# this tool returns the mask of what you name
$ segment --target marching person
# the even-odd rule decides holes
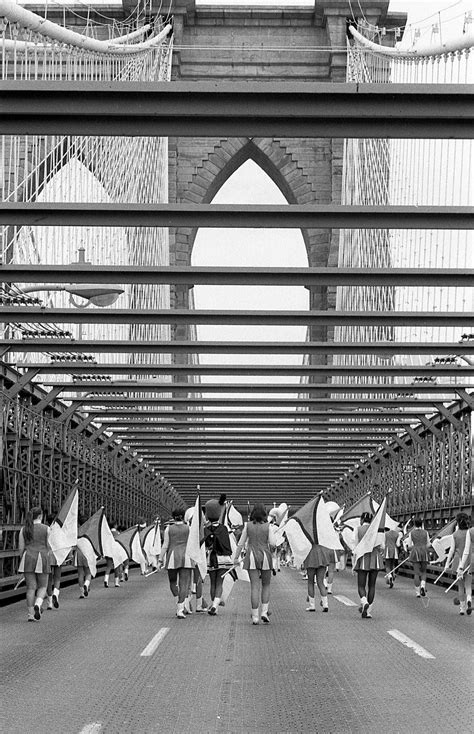
[[[244,546],[247,550],[242,567],[248,571],[250,580],[252,624],[259,625],[260,618],[265,625],[270,622],[268,609],[270,597],[270,584],[272,572],[272,553],[276,544],[272,527],[267,521],[267,513],[264,504],[256,504],[251,512],[249,520],[245,526],[235,551],[233,561],[236,566],[239,562],[239,558]],[[259,609],[261,599],[261,611],[259,620]]]
[[[400,531],[395,529],[385,528],[385,568],[387,576],[386,582],[392,589],[394,584],[395,576],[393,569],[396,567],[399,556],[400,546],[402,535]]]
[[[457,527],[452,537],[451,544],[445,566],[447,570],[453,560],[453,569],[457,574],[457,583],[459,595],[460,606],[459,615],[472,614],[472,565],[474,553],[474,528],[471,528],[470,517],[465,513],[459,513],[456,517]]]
[[[305,609],[309,612],[315,612],[315,577],[320,596],[320,604],[323,612],[328,612],[328,589],[325,584],[325,577],[328,566],[332,563],[335,565],[335,551],[318,544],[313,544],[310,551],[303,564],[307,574],[308,601],[310,605]]]
[[[41,507],[34,507],[27,513],[24,527],[20,530],[18,542],[19,549],[22,554],[18,571],[24,575],[26,586],[26,600],[28,612],[28,621],[40,621],[43,602],[47,591],[48,575],[51,569],[50,560],[50,549],[48,544],[49,528],[43,521],[43,513]]]
[[[193,563],[186,553],[186,549],[189,533],[189,527],[184,521],[184,509],[175,509],[172,513],[173,522],[166,527],[164,534],[163,543],[159,559],[160,568],[166,567],[168,575],[170,589],[173,596],[177,601],[176,618],[181,619],[186,619],[185,606],[185,601],[189,593]]]
[[[208,570],[210,581],[210,590],[211,604],[207,611],[209,615],[216,617],[222,596],[223,575],[232,565],[232,549],[228,529],[221,521],[225,504],[225,495],[221,495],[219,501],[214,499],[208,501],[205,505],[205,515],[208,522],[204,529],[204,540],[208,555]]]
[[[414,527],[407,539],[407,546],[410,550],[408,561],[412,561],[414,573],[414,584],[417,597],[426,597],[426,585],[427,569],[429,557],[428,549],[430,545],[429,536],[426,530],[422,529],[422,519],[417,517],[414,521]]]
[[[374,546],[373,550],[359,557],[354,567],[357,574],[358,592],[361,602],[359,610],[362,614],[362,618],[372,618],[372,611],[375,595],[376,580],[379,570],[383,569],[383,564],[381,555],[382,545],[379,544]],[[360,526],[356,527],[354,531],[354,548],[359,543],[366,533],[373,518],[372,513],[365,512],[361,514]]]

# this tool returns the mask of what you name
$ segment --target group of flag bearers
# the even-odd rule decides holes
[[[264,505],[256,504],[245,526],[242,516],[225,497],[209,500],[202,509],[199,494],[193,509],[174,511],[172,521],[167,524],[162,542],[159,520],[147,525],[144,520],[120,533],[108,524],[103,507],[78,528],[78,487],[74,486],[50,528],[44,524],[41,508],[31,510],[18,540],[22,555],[19,570],[24,575],[27,591],[28,621],[40,621],[45,601],[48,608],[59,608],[60,568],[73,550],[81,598],[88,597],[91,581],[97,572],[97,560],[102,557],[108,561],[103,585],[108,586],[110,572],[114,569],[116,585],[128,577],[128,565],[131,560],[139,565],[143,575],[149,567],[152,573],[163,567],[167,569],[171,593],[176,600],[176,617],[183,620],[193,611],[191,601],[194,592],[195,598],[194,611],[216,616],[220,606],[225,604],[236,580],[250,581],[252,624],[269,623],[270,580],[278,566],[281,549],[287,545],[291,551],[293,566],[305,569],[308,582],[307,611],[316,612],[315,581],[320,595],[320,606],[323,612],[329,612],[328,593],[332,593],[331,584],[325,581],[326,574],[337,562],[342,569],[348,555],[352,555],[352,567],[357,576],[357,585],[360,602],[359,610],[364,620],[372,617],[377,575],[385,563],[387,584],[393,589],[396,570],[409,559],[413,565],[416,596],[426,597],[426,572],[431,550],[438,556],[435,562],[445,564],[435,584],[451,566],[457,574],[450,588],[457,582],[460,615],[472,614],[472,576],[471,572],[474,532],[467,514],[461,513],[431,538],[416,518],[403,527],[389,516],[386,510],[387,496],[379,506],[368,493],[347,510],[332,502],[325,502],[321,494],[312,499],[290,517],[285,503],[267,513]],[[202,597],[202,584],[208,574],[210,579],[210,602],[209,607]],[[408,551],[399,563],[401,550]]]

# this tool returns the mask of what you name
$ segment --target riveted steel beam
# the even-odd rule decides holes
[[[185,204],[102,203],[2,202],[0,206],[0,225],[43,226],[74,226],[152,227],[287,228],[427,229],[471,229],[474,221],[474,209],[467,206],[357,206],[313,205]]]
[[[180,383],[145,381],[130,381],[125,382],[115,381],[110,383],[81,381],[69,382],[45,382],[37,383],[47,387],[58,387],[63,391],[72,392],[91,392],[103,394],[121,392],[149,392],[168,393],[178,396],[183,393],[192,394],[221,393],[294,393],[301,395],[309,393],[384,393],[388,395],[419,394],[455,394],[457,388],[461,385],[439,384],[406,384],[402,383],[374,384],[354,383],[350,384],[330,383],[296,383],[292,384],[274,383],[234,383],[230,384],[212,383]],[[468,389],[474,389],[474,384],[463,383],[463,388]]]
[[[474,325],[474,312],[427,312],[383,311],[379,312],[359,311],[258,311],[179,310],[127,309],[67,309],[26,306],[0,306],[0,321],[6,323],[79,323],[102,324],[164,324],[245,325],[299,325],[356,326],[360,325],[375,326],[455,326],[460,328]],[[470,280],[474,283],[474,270]]]
[[[176,418],[174,425],[187,425],[187,421],[195,418],[199,421],[207,418],[228,420],[251,419],[255,421],[272,418],[276,420],[281,424],[284,419],[291,419],[292,425],[311,425],[314,418],[326,418],[328,422],[342,420],[347,421],[348,428],[352,425],[352,421],[359,422],[363,417],[371,421],[371,425],[376,425],[379,420],[383,423],[389,421],[391,426],[399,421],[414,422],[418,421],[418,410],[408,410],[396,411],[392,409],[372,409],[359,407],[353,410],[326,410],[284,411],[272,410],[270,414],[268,411],[205,411],[173,410],[172,414],[169,410],[136,410],[124,409],[120,410],[106,409],[91,410],[98,419],[116,417],[140,418],[142,419],[160,416],[164,419]]]
[[[116,82],[112,85],[100,82],[35,82],[1,81],[0,134],[31,134],[220,137],[315,137],[410,138],[470,138],[473,134],[473,116],[472,91],[468,85],[430,84],[288,83],[168,82],[156,83]]]
[[[9,348],[16,352],[47,352],[60,353],[64,352],[79,353],[95,352],[108,353],[114,352],[121,353],[218,354],[371,354],[386,356],[405,354],[453,355],[474,354],[474,342],[461,343],[455,342],[298,342],[256,342],[184,341],[148,341],[90,340],[72,341],[64,339],[39,338],[35,339],[0,339],[0,348]]]
[[[120,284],[127,283],[191,285],[241,285],[342,286],[346,285],[375,286],[451,286],[472,285],[472,269],[386,268],[265,268],[177,266],[148,266],[66,265],[51,264],[39,265],[5,264],[0,267],[3,281],[19,283],[97,283]]]
[[[51,361],[47,363],[22,362],[17,368],[34,369],[39,373],[58,374],[129,374],[137,375],[141,373],[161,375],[240,375],[292,376],[309,375],[320,377],[347,376],[380,376],[384,377],[405,376],[423,377],[452,376],[464,377],[474,375],[474,366],[455,365],[449,364],[416,366],[404,365],[379,365],[375,366],[339,365],[324,366],[318,365],[214,365],[210,364],[184,365],[161,364],[156,365],[117,363],[106,363],[94,364],[76,361],[69,363]]]
[[[380,398],[345,398],[340,400],[323,398],[259,398],[207,398],[203,397],[199,398],[190,397],[180,398],[154,397],[147,398],[135,397],[102,397],[85,396],[70,398],[75,405],[98,405],[118,407],[128,404],[134,406],[179,406],[227,407],[231,406],[276,407],[317,407],[331,409],[365,406],[372,407],[397,406],[402,409],[409,406],[421,410],[434,412],[433,400],[428,399],[424,400],[413,398],[394,397]]]

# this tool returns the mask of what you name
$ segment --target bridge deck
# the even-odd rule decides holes
[[[1,610],[3,635],[4,731],[69,734],[82,732],[119,733],[129,732],[177,734],[184,731],[250,734],[309,732],[348,734],[469,732],[471,715],[469,685],[472,680],[472,659],[469,636],[473,617],[459,615],[453,603],[454,593],[429,585],[427,600],[414,598],[413,581],[399,577],[391,591],[379,575],[373,620],[361,620],[356,606],[347,606],[343,601],[358,602],[355,578],[347,570],[336,575],[329,615],[305,613],[306,583],[295,569],[284,569],[272,580],[271,625],[254,627],[250,623],[248,585],[238,582],[226,606],[214,619],[203,613],[179,622],[174,616],[174,606],[163,571],[144,580],[135,570],[121,589],[103,589],[102,579],[95,580],[88,600],[78,600],[77,586],[62,590],[59,610],[45,612],[41,623],[27,624],[24,601]],[[399,630],[435,658],[425,658],[390,635],[388,631]],[[170,629],[152,656],[140,654],[161,629]]]

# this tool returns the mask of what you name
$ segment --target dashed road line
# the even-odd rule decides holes
[[[158,646],[162,641],[171,628],[164,628],[160,629],[156,635],[154,636],[150,642],[144,649],[141,653],[141,656],[151,656],[156,650]]]
[[[334,595],[334,598],[341,602],[342,603],[347,606],[358,606],[358,604],[352,601],[352,600],[347,597],[343,595]]]
[[[79,734],[98,734],[102,728],[102,724],[98,722],[88,724],[82,728]]]
[[[388,634],[400,642],[407,647],[411,649],[418,655],[423,658],[428,659],[435,659],[435,656],[434,656],[421,646],[403,633],[398,630],[394,629],[395,630],[388,630]]]

